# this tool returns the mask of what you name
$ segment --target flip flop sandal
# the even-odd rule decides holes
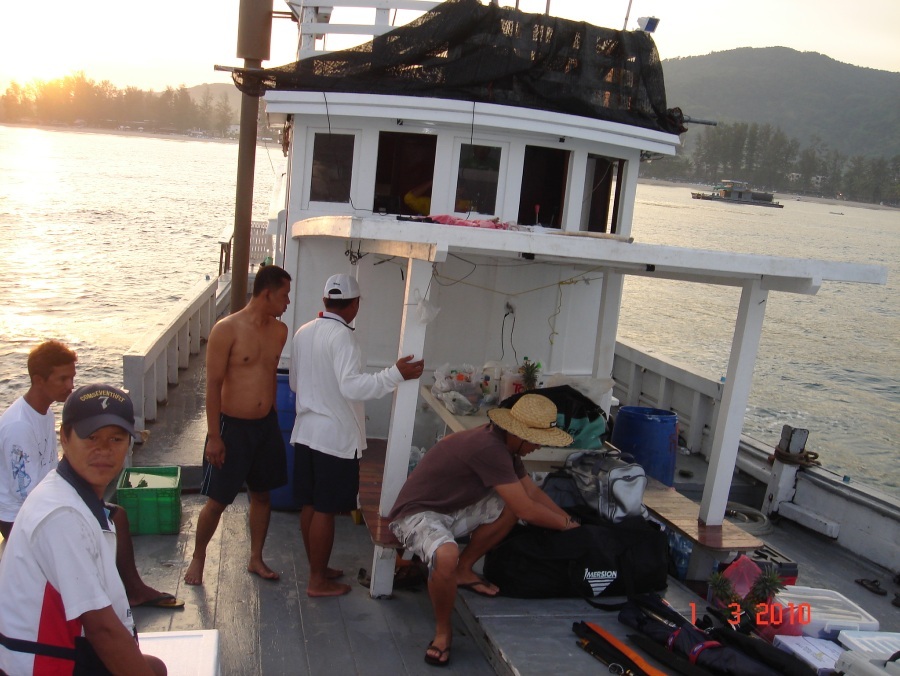
[[[870,591],[878,595],[883,596],[887,595],[887,591],[880,586],[880,581],[876,579],[865,579],[861,578],[854,581],[863,586]]]
[[[157,597],[136,605],[139,607],[151,607],[169,609],[182,609],[185,605],[185,601],[177,598],[173,595],[168,593],[162,593]]]
[[[448,665],[450,660],[450,648],[449,644],[445,649],[442,650],[436,647],[432,641],[428,646],[424,657],[424,661],[431,666],[444,667]],[[439,652],[437,656],[431,655],[427,651],[432,650]],[[447,659],[441,659],[446,655]]]

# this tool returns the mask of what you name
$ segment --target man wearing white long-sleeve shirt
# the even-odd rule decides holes
[[[381,397],[395,389],[402,381],[419,378],[423,372],[424,361],[412,361],[412,356],[401,357],[393,366],[374,374],[363,372],[361,351],[350,326],[360,309],[360,290],[356,279],[346,274],[338,274],[327,279],[323,298],[325,311],[297,331],[292,342],[289,382],[296,395],[296,417],[291,437],[295,449],[294,490],[301,506],[301,530],[310,568],[310,575],[307,592],[310,597],[339,596],[350,592],[350,586],[337,581],[343,571],[328,567],[334,539],[334,514],[356,509],[359,486],[359,456],[366,446],[364,401]]]

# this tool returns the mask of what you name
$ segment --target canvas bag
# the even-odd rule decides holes
[[[642,467],[633,461],[631,457],[608,444],[605,452],[588,451],[571,453],[566,460],[563,472],[572,477],[575,485],[585,502],[593,508],[605,519],[614,523],[618,523],[628,518],[636,517],[647,518],[648,513],[643,504],[643,497],[647,482],[647,478]]]
[[[637,518],[615,525],[607,523],[585,525],[565,531],[553,531],[532,526],[517,526],[507,538],[485,556],[484,575],[500,588],[500,595],[521,598],[554,598],[612,596],[662,590],[667,585],[667,538],[655,524]]]

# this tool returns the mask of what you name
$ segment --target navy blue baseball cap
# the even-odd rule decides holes
[[[62,418],[63,425],[70,424],[79,438],[85,439],[102,427],[113,425],[123,428],[136,439],[140,438],[134,429],[134,411],[133,404],[127,393],[120,389],[106,384],[92,384],[77,388],[68,397],[63,407]]]

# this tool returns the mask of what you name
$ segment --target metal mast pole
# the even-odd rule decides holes
[[[237,312],[245,306],[247,297],[250,244],[257,133],[257,119],[259,102],[257,98],[242,94],[241,104],[238,167],[236,185],[231,312]],[[241,0],[239,18],[237,48],[237,56],[244,59],[244,68],[260,68],[262,61],[270,59],[271,28],[273,0]]]
[[[628,7],[626,13],[625,20],[623,26],[623,31],[627,30],[627,24],[632,4],[632,0],[629,0]]]

